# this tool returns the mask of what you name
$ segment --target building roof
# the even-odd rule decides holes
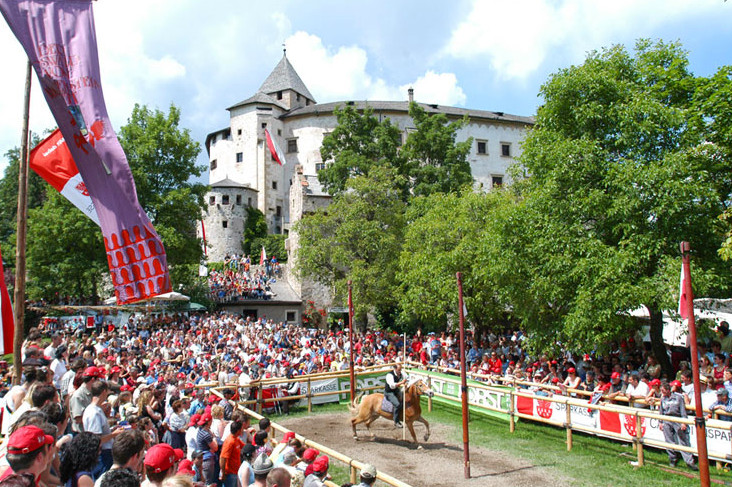
[[[257,191],[249,186],[248,184],[243,184],[235,181],[227,177],[222,180],[209,184],[211,188],[219,187],[222,188],[243,188],[252,190]]]
[[[302,178],[301,183],[305,187],[303,192],[309,196],[321,197],[326,197],[330,198],[332,196],[326,192],[320,182],[317,175],[303,175],[303,180]]]
[[[292,90],[304,96],[314,102],[315,100],[285,55],[284,54],[281,60],[261,86],[258,91],[267,94],[287,90]]]
[[[359,110],[369,107],[378,112],[408,113],[409,107],[409,101],[342,101],[319,104],[295,108],[282,115],[282,119],[321,114],[331,114],[336,107],[352,106]],[[510,122],[531,125],[535,123],[534,117],[530,117],[507,114],[500,112],[476,110],[432,104],[418,103],[428,114],[436,114],[441,113],[451,117],[461,118],[466,115],[472,119],[481,119]]]
[[[287,110],[287,106],[280,102],[276,100],[272,97],[260,91],[254,95],[226,109],[231,110],[238,107],[247,105],[252,104],[271,104],[276,106],[284,110]]]

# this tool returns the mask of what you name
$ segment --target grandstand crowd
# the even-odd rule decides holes
[[[344,330],[320,330],[220,312],[211,314],[173,315],[151,322],[133,317],[121,326],[104,325],[101,332],[80,328],[32,329],[22,347],[22,383],[11,387],[9,366],[0,362],[0,371],[5,371],[2,404],[2,432],[7,436],[0,452],[0,486],[15,485],[63,485],[72,487],[145,485],[176,486],[322,485],[328,471],[328,457],[305,447],[294,437],[273,443],[268,419],[252,425],[249,417],[235,407],[235,399],[254,397],[253,380],[269,377],[291,378],[300,374],[349,369],[349,343]],[[530,356],[524,348],[525,336],[519,331],[498,335],[488,332],[466,336],[466,356],[472,376],[478,380],[515,383],[540,395],[569,394],[595,402],[619,402],[633,407],[658,408],[666,386],[692,407],[693,388],[687,349],[667,349],[676,373],[668,378],[656,359],[638,337],[631,337],[606,355],[565,352],[556,356]],[[362,367],[399,361],[403,355],[418,366],[453,373],[459,368],[459,345],[455,333],[417,333],[408,337],[383,331],[367,330],[354,334],[355,366]],[[732,336],[726,323],[719,325],[717,339],[700,344],[703,401],[707,414],[732,412],[728,391],[732,390]],[[298,395],[296,381],[283,385],[281,395]],[[210,385],[224,386],[222,398],[207,392]],[[372,481],[372,466],[362,472],[362,480]]]

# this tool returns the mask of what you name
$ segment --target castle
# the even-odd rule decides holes
[[[198,236],[206,237],[208,261],[223,261],[226,255],[241,255],[243,234],[248,207],[257,207],[265,216],[270,233],[288,235],[292,225],[304,215],[326,205],[331,200],[318,183],[317,173],[328,163],[321,158],[320,149],[323,138],[338,124],[334,112],[335,107],[352,106],[359,109],[369,106],[377,117],[390,118],[393,124],[403,131],[403,141],[414,125],[408,114],[409,103],[415,98],[411,88],[405,101],[346,101],[318,104],[287,58],[285,54],[254,95],[228,108],[230,115],[230,125],[207,135],[205,144],[209,157],[209,191],[206,196],[207,208],[202,217],[203,225]],[[473,145],[468,157],[476,187],[488,190],[507,182],[507,168],[519,153],[521,140],[533,122],[533,118],[496,112],[420,103],[427,113],[442,113],[455,120],[468,116],[469,121],[457,134],[458,141],[473,137]],[[272,157],[266,141],[265,129],[284,154],[286,164],[280,165]],[[305,290],[290,278],[296,293],[302,297]],[[296,248],[296,236],[288,241],[288,254]]]

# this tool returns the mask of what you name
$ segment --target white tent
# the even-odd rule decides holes
[[[137,303],[141,303],[163,301],[190,301],[190,297],[184,295],[180,293],[174,291],[155,296],[148,299],[137,302]],[[117,301],[115,296],[105,299],[103,303],[106,305],[114,305]]]

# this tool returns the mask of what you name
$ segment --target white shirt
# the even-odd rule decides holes
[[[626,388],[626,394],[629,398],[631,396],[635,397],[639,396],[645,398],[649,392],[649,388],[648,384],[643,381],[639,381],[637,386],[633,386],[633,384],[629,383]],[[637,406],[634,401],[630,401],[630,407],[638,406],[636,407],[648,407],[641,403],[637,403]]]
[[[112,432],[108,424],[107,417],[102,409],[96,404],[93,403],[85,408],[82,418],[83,427],[85,431],[101,435],[106,435]],[[111,449],[113,444],[113,439],[101,444],[101,449]]]

